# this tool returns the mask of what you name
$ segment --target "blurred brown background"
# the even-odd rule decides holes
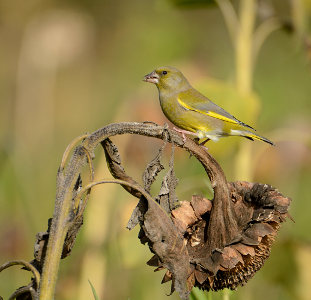
[[[47,220],[53,214],[56,174],[64,149],[73,138],[86,132],[91,132],[112,122],[149,120],[163,124],[167,122],[161,112],[155,87],[142,82],[142,76],[163,65],[171,65],[180,69],[194,86],[243,121],[257,128],[258,132],[274,141],[277,147],[233,137],[208,144],[209,149],[224,169],[228,180],[248,180],[271,184],[293,199],[290,211],[296,223],[288,221],[282,227],[269,260],[248,284],[234,292],[211,293],[207,296],[201,295],[194,299],[238,299],[242,300],[311,299],[310,187],[311,179],[311,21],[311,0],[277,0],[273,1],[241,0],[232,1],[220,0],[135,0],[21,1],[1,0],[0,5],[0,203],[0,264],[13,259],[31,260],[36,233],[47,229]],[[61,263],[56,299],[93,299],[89,279],[102,299],[179,299],[176,294],[168,298],[169,284],[160,286],[162,272],[155,273],[145,263],[151,256],[147,247],[138,242],[137,229],[129,232],[124,228],[136,201],[118,186],[107,185],[94,189],[87,209],[85,223],[78,237],[73,253]],[[119,148],[125,165],[130,174],[139,180],[146,164],[155,155],[160,143],[142,137],[122,136],[114,139]],[[212,196],[208,180],[199,164],[185,153],[177,150],[175,164],[180,183],[177,191],[180,200],[186,200],[196,193]],[[29,274],[16,267],[0,273],[0,295],[6,299],[16,288],[29,283]],[[103,152],[99,149],[96,153],[96,178],[108,177]],[[232,18],[232,7],[238,14],[237,19]],[[168,147],[166,155],[166,164],[170,152]]]

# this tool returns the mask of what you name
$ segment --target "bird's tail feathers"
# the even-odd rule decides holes
[[[268,139],[253,132],[244,130],[231,130],[231,134],[234,135],[242,136],[248,139],[253,140],[258,140],[263,141],[270,144],[274,146],[275,144],[271,141]]]

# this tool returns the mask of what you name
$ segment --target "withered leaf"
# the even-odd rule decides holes
[[[261,238],[258,237],[252,238],[245,235],[242,235],[242,239],[241,242],[246,245],[254,246],[259,245]]]
[[[290,198],[284,197],[280,195],[275,196],[277,197],[273,197],[273,199],[276,205],[281,206],[288,208],[290,204],[291,200]]]
[[[266,223],[253,223],[255,224],[251,224],[251,226],[245,231],[245,235],[254,239],[255,239],[258,237],[262,237],[275,232],[272,226]]]
[[[275,212],[272,208],[259,208],[254,210],[252,218],[253,220],[258,222],[263,221],[267,221],[272,219]]]
[[[282,214],[284,214],[288,212],[288,208],[289,207],[285,206],[276,205],[275,208],[276,211]]]
[[[212,209],[212,201],[209,200],[201,196],[197,195],[193,195],[191,200],[190,203],[193,208],[195,215],[199,218],[204,214]]]
[[[162,266],[157,267],[155,270],[154,268],[154,272],[156,272],[166,269]]]
[[[221,256],[221,263],[220,261],[221,266],[227,269],[231,269],[235,267],[239,262],[243,264],[244,262],[240,253],[236,250],[230,246],[229,247],[225,247]]]
[[[171,212],[172,216],[188,226],[194,223],[197,219],[197,218],[191,205],[190,202],[186,201],[181,201],[179,207],[175,209]]]
[[[163,144],[160,149],[159,149],[157,154],[151,161],[147,166],[143,174],[143,180],[144,188],[149,194],[150,192],[151,186],[154,182],[155,181],[158,174],[160,172],[164,169],[164,167],[161,162],[161,157],[163,152],[164,146],[165,148],[166,143],[163,143]]]
[[[133,184],[138,185],[138,184],[133,178],[126,174],[125,170],[121,164],[121,160],[120,155],[118,149],[114,143],[108,138],[107,138],[101,142],[101,144],[104,150],[107,164],[108,167],[110,172],[114,178],[126,181]],[[122,185],[121,185],[124,189],[134,196],[138,198],[141,198],[141,193],[135,189],[132,188],[128,186]]]
[[[171,158],[170,159],[169,165],[169,169],[167,173],[163,179],[160,191],[158,196],[156,199],[165,210],[168,214],[169,213],[176,207],[178,203],[178,199],[176,195],[176,188],[178,183],[178,179],[176,177],[174,169],[174,146],[172,146]]]
[[[188,299],[189,293],[187,286],[187,280],[190,273],[188,249],[184,245],[184,240],[182,236],[174,225],[169,215],[154,201],[148,198],[148,210],[145,212],[142,227],[146,235],[149,240],[148,244],[152,246],[152,250],[159,258],[163,262],[163,266],[169,270],[173,275],[173,283],[172,287],[177,291],[182,299]]]
[[[251,199],[252,203],[253,203],[260,206],[273,206],[273,201],[269,194],[269,192],[273,191],[274,190],[273,187],[267,184],[265,184],[255,183],[252,188],[250,192],[252,196]]]
[[[147,263],[147,265],[151,266],[158,267],[162,265],[161,261],[160,261],[158,256],[156,255],[154,255]]]
[[[230,242],[230,243],[225,246],[227,246],[237,243],[241,241],[242,241],[243,238],[241,234],[239,234],[233,238]]]
[[[239,243],[237,244],[231,245],[231,247],[235,249],[241,253],[241,254],[246,256],[247,255],[254,256],[255,254],[255,248],[251,246],[244,245],[244,244]]]
[[[207,272],[203,272],[198,270],[194,270],[195,277],[197,281],[201,284],[203,284],[203,282],[207,279],[208,275],[208,273]]]
[[[213,252],[211,256],[200,257],[195,259],[195,262],[204,269],[210,271],[213,275],[216,274],[220,267],[221,255],[221,253],[217,251],[213,251]]]
[[[168,269],[167,271],[164,275],[163,280],[162,278],[161,284],[165,283],[172,280],[172,275],[170,271]]]

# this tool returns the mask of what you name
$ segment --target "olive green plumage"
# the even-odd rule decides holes
[[[187,80],[181,72],[175,68],[171,67],[160,67],[144,77],[145,81],[153,83],[157,86],[159,93],[159,99],[162,110],[167,118],[175,125],[181,129],[180,132],[195,135],[201,139],[206,138],[217,141],[219,137],[230,136],[241,136],[252,140],[257,139],[273,145],[271,141],[255,133],[252,127],[240,121],[220,107],[218,106],[191,86]]]

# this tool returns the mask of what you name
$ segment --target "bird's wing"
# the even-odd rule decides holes
[[[240,121],[233,116],[222,108],[218,106],[196,90],[192,88],[178,94],[178,103],[185,109],[193,111],[218,119],[231,123],[238,124],[251,129],[256,130],[248,125]]]

